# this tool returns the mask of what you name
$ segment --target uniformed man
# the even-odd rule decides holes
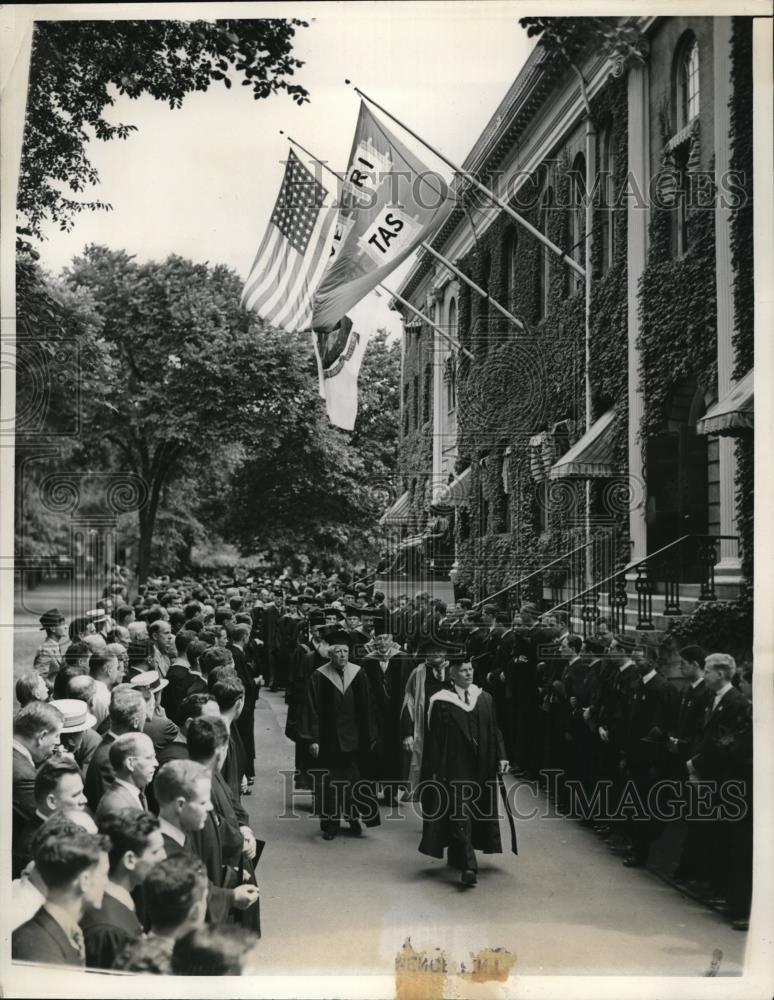
[[[46,633],[44,640],[36,652],[33,665],[34,669],[44,678],[50,691],[52,689],[56,675],[64,664],[64,653],[68,644],[67,637],[68,632],[64,617],[58,609],[54,608],[44,613],[40,618],[41,629]]]

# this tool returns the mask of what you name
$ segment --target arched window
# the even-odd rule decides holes
[[[570,213],[569,240],[570,248],[569,255],[583,266],[585,262],[585,243],[584,239],[585,229],[585,190],[586,162],[583,154],[578,154],[575,159],[570,174]],[[583,290],[583,280],[579,274],[568,267],[569,282],[568,293],[575,294]]]
[[[452,353],[447,359],[445,370],[446,400],[447,406],[447,412],[453,412],[456,408],[456,367],[455,358]],[[449,304],[448,319],[447,327],[450,337],[457,340],[457,304],[455,299],[451,299]]]
[[[551,254],[543,244],[539,242],[537,255],[536,278],[536,310],[538,323],[544,318],[548,309],[548,299],[550,279],[550,260]],[[550,213],[553,203],[553,189],[547,185],[541,198],[540,209],[539,229],[544,235],[549,236],[549,227]]]
[[[698,115],[700,99],[699,88],[699,52],[698,43],[695,37],[690,33],[683,38],[677,51],[675,80],[676,84],[676,102],[677,132],[685,127]]]
[[[600,273],[604,275],[613,263],[615,252],[615,216],[613,207],[615,198],[614,183],[615,164],[612,133],[607,130],[601,133],[599,143],[599,205],[598,210],[600,241],[600,252],[599,259]]]

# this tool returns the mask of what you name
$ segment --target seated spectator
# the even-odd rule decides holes
[[[12,874],[15,879],[32,858],[32,842],[35,835],[42,825],[56,812],[66,808],[82,811],[86,809],[86,800],[83,789],[83,778],[77,765],[71,758],[54,756],[41,764],[35,776],[34,793],[36,806],[34,815],[24,823],[15,824],[14,828],[12,858]]]
[[[11,927],[12,931],[33,917],[44,903],[46,896],[46,887],[32,859],[22,871],[19,877],[12,881],[11,892]],[[68,809],[60,809],[39,827],[32,839],[30,853],[33,858],[39,842],[50,834],[61,833],[66,836],[83,831],[93,834],[97,833],[97,826],[86,811]]]
[[[109,713],[109,728],[95,752],[85,775],[85,790],[90,809],[95,812],[107,785],[112,783],[114,775],[109,760],[110,745],[122,734],[142,731],[145,724],[145,702],[141,693],[127,684],[120,684],[112,691]]]
[[[110,839],[108,878],[101,908],[87,910],[80,922],[84,934],[86,967],[109,969],[113,967],[116,957],[131,943],[138,940],[142,934],[142,927],[137,916],[132,892],[142,885],[152,868],[166,857],[158,819],[149,812],[132,809],[103,814],[99,824],[99,832]]]
[[[132,687],[139,691],[143,696],[146,704],[146,722],[143,730],[152,740],[157,752],[161,752],[167,745],[173,741],[179,731],[177,725],[168,718],[161,704],[161,693],[167,686],[168,682],[159,676],[155,670],[148,670],[133,676],[131,681]]]
[[[142,733],[131,732],[120,736],[109,746],[108,757],[114,775],[112,785],[106,789],[96,809],[96,820],[99,825],[103,816],[108,813],[119,812],[124,809],[148,809],[144,791],[153,778],[157,765],[154,747],[150,737]]]
[[[191,866],[181,857],[163,859],[150,870],[143,883],[143,894],[146,910],[152,923],[146,936],[128,945],[115,961],[114,968],[121,971],[169,975],[171,971],[171,956],[176,940],[204,923],[207,898],[207,879],[202,870]]]
[[[78,675],[69,680],[64,698],[68,700],[79,700],[87,705],[87,716],[80,725],[63,728],[61,739],[63,747],[74,757],[84,776],[101,739],[101,735],[96,728],[96,717],[91,710],[96,687],[93,679],[87,675]]]
[[[85,953],[83,935],[79,923],[87,907],[101,907],[108,873],[108,841],[101,836],[80,832],[64,834],[60,832],[46,835],[36,842],[34,861],[45,888],[45,902],[33,917],[17,928],[12,935],[12,956],[14,960],[59,965],[85,966]]]
[[[93,653],[89,661],[89,672],[95,683],[95,693],[92,703],[92,710],[97,719],[97,725],[101,724],[108,714],[110,702],[110,693],[115,686],[120,683],[123,674],[117,657],[104,651],[100,653]]]
[[[34,787],[36,768],[50,757],[59,742],[63,719],[57,708],[46,702],[32,701],[19,710],[14,717],[13,727],[12,782],[13,822],[14,828],[33,818],[36,810]]]
[[[33,701],[45,702],[49,700],[49,689],[44,677],[36,671],[29,671],[20,675],[16,682],[15,689],[16,699],[21,708]]]
[[[255,936],[240,928],[234,927],[224,928],[204,926],[190,931],[176,942],[172,952],[171,970],[174,975],[200,975],[215,976],[251,974],[256,965],[255,957],[252,953],[256,947]]]

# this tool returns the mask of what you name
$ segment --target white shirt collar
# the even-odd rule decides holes
[[[114,783],[123,787],[129,790],[139,803],[140,801],[140,790],[132,783],[120,778],[116,777],[114,779]]]
[[[652,669],[648,673],[642,677],[642,681],[643,685],[649,683],[652,678],[656,675],[656,669]]]
[[[730,682],[726,682],[715,694],[715,699],[714,703],[716,706],[722,698],[733,686]]]
[[[105,886],[106,892],[133,912],[135,911],[135,903],[130,893],[122,886],[108,880]]]
[[[185,843],[185,833],[177,827],[172,824],[164,817],[159,817],[160,828],[161,834],[169,837],[182,847]]]
[[[702,683],[704,679],[703,677],[700,677],[694,681],[691,682],[691,688],[694,689],[700,684]]]
[[[630,666],[633,665],[633,660],[627,659],[623,664],[619,665],[619,672],[622,672]]]
[[[27,747],[22,744],[15,739],[13,739],[12,744],[14,749],[19,752],[22,756],[26,758],[33,767],[35,767],[34,761]]]

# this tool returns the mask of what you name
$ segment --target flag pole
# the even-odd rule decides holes
[[[440,337],[472,361],[475,360],[473,355],[468,349],[463,347],[459,342],[450,336],[407,300],[381,283],[375,287],[381,288],[386,293],[412,312],[435,331]]]
[[[427,242],[423,242],[421,246],[476,292],[507,319],[521,330],[526,333],[527,331],[524,323],[506,309],[496,300],[461,271]]]
[[[464,177],[473,185],[529,232],[582,277],[585,277],[585,269],[576,261],[565,253],[555,244],[517,212],[505,201],[480,182],[474,175],[453,162],[428,142],[422,138],[407,125],[388,111],[381,105],[358,88],[354,86],[354,91],[363,99],[373,105],[417,140],[444,162],[454,172]]]
[[[523,332],[527,332],[525,324],[493,298],[482,288],[460,270],[450,261],[427,242],[423,241],[420,246],[427,251],[472,289],[476,292],[507,319]],[[342,179],[328,164],[318,158],[299,142],[287,135],[288,141],[303,151],[316,163],[333,175],[338,181]]]

